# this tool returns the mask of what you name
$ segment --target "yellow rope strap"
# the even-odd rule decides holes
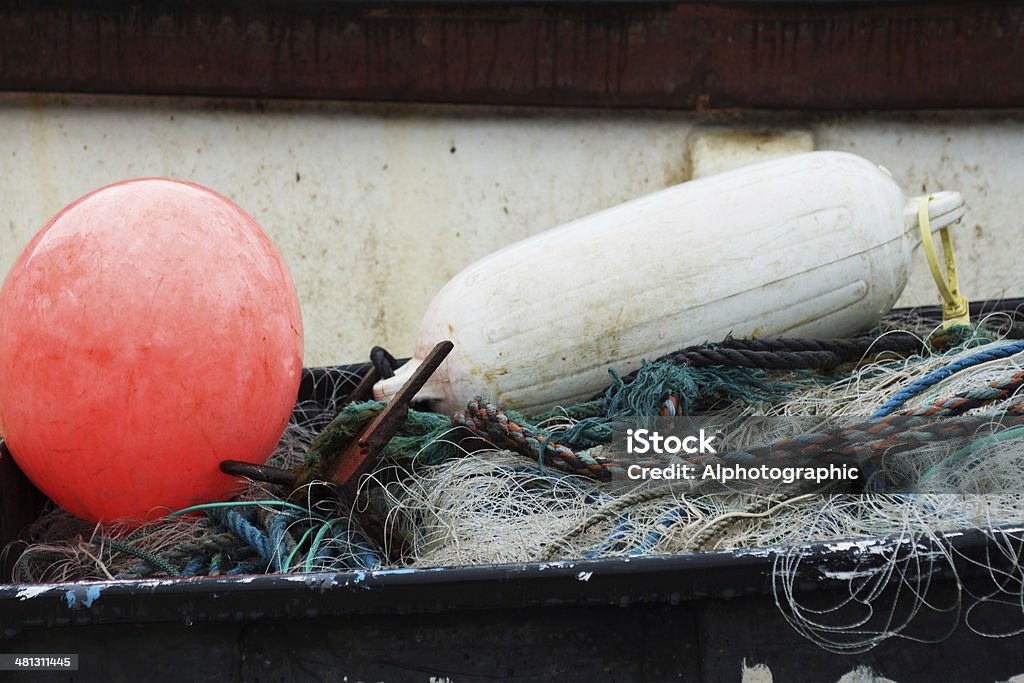
[[[928,208],[929,203],[933,198],[932,194],[921,198],[918,211],[918,219],[921,232],[922,242],[931,273],[943,300],[943,328],[947,329],[955,325],[970,325],[969,304],[967,298],[960,294],[953,243],[947,226],[939,230],[944,252],[948,284],[941,271],[931,232]]]

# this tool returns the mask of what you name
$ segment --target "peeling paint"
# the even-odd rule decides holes
[[[424,570],[413,568],[404,568],[400,569],[395,569],[381,570],[373,572],[374,577],[391,575],[412,574],[417,573]]]
[[[19,588],[16,594],[17,599],[22,600],[27,600],[46,593],[53,590],[54,586],[44,585],[32,585]]]
[[[884,542],[877,539],[862,539],[860,540],[852,540],[822,543],[822,546],[831,552],[840,553],[849,553],[855,551],[859,551],[880,554],[884,553],[887,549],[883,547]]]
[[[78,609],[81,607],[90,608],[97,599],[101,596],[102,590],[102,586],[94,585],[81,585],[65,591],[65,600],[69,608],[74,609]]]
[[[778,549],[769,547],[770,548],[760,548],[738,549],[731,551],[734,557],[762,558],[767,558],[779,553]]]
[[[554,561],[542,563],[538,568],[538,571],[543,571],[550,568],[561,569],[572,569],[576,567],[576,562],[568,561]]]
[[[887,572],[889,568],[883,567],[876,568],[858,571],[841,571],[821,570],[822,577],[829,579],[841,581],[850,581],[856,579],[873,577],[881,573]]]
[[[306,584],[310,583],[309,582],[309,574],[295,574],[293,575],[287,575],[280,577],[283,580],[290,582]]]
[[[377,570],[370,572],[374,578],[396,575],[419,574],[441,572],[447,571],[448,568],[443,567],[421,568],[401,568]]]

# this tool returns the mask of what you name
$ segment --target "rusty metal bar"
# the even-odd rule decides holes
[[[354,492],[358,491],[360,476],[374,470],[384,456],[384,449],[405,423],[413,399],[454,348],[454,344],[448,340],[443,340],[434,347],[388,404],[363,430],[356,440],[341,453],[334,456],[325,473],[327,480],[346,487]]]
[[[1008,2],[624,2],[557,1],[553,2],[292,2],[39,2],[15,0],[0,5],[0,90],[229,96],[680,109],[907,109],[1024,106],[1024,1]]]

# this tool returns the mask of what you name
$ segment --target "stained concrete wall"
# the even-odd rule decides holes
[[[960,189],[968,204],[968,217],[956,236],[962,283],[969,296],[1024,295],[1024,275],[1019,273],[1017,249],[1024,241],[1024,227],[1017,210],[1024,179],[1024,113],[965,112],[927,115],[710,114],[544,110],[6,94],[0,96],[0,273],[5,273],[33,233],[63,206],[92,189],[129,177],[168,176],[190,180],[224,193],[252,214],[278,245],[299,289],[306,331],[306,365],[362,360],[372,344],[383,344],[398,354],[410,354],[419,319],[436,290],[463,267],[498,247],[578,217],[689,178],[692,172],[691,143],[707,131],[738,131],[754,140],[764,131],[795,131],[798,143],[854,152],[886,166],[909,194],[942,189]],[[936,303],[936,292],[921,256],[901,303]],[[700,267],[679,254],[681,268]]]

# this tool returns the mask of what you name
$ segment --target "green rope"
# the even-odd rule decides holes
[[[285,573],[290,572],[295,560],[296,556],[313,532],[315,527],[311,527],[307,529],[296,543],[289,554],[286,558],[283,564]],[[324,523],[321,527],[325,526],[329,527],[329,523]]]
[[[732,367],[707,367],[701,368],[662,361],[655,363],[645,363],[633,381],[627,384],[613,374],[615,381],[604,396],[608,416],[623,415],[648,416],[660,414],[662,402],[667,394],[675,394],[683,398],[690,408],[700,401],[720,397],[728,400],[753,403],[780,399],[796,387],[796,383],[780,381],[772,378],[767,371],[761,369]]]
[[[559,441],[574,449],[585,449],[610,442],[616,432],[616,423],[625,417],[654,416],[661,414],[664,401],[669,396],[681,397],[685,412],[689,413],[699,404],[715,399],[749,404],[781,399],[797,387],[827,381],[828,376],[806,371],[789,371],[785,381],[774,377],[768,370],[756,368],[715,366],[699,367],[665,361],[645,363],[630,382],[626,382],[613,370],[609,371],[614,382],[606,391],[603,399],[569,409],[570,413],[578,411],[590,413],[567,430],[552,432]],[[559,413],[550,411],[541,418],[553,417]],[[599,402],[600,411],[594,416]]]
[[[304,569],[307,573],[313,571],[313,563],[320,551],[320,547],[325,536],[333,530],[333,523],[325,523],[318,531],[312,542],[309,550],[307,553]]]
[[[385,447],[384,456],[394,461],[429,465],[438,463],[455,456],[460,452],[456,446],[445,439],[445,435],[453,429],[450,419],[446,415],[410,410],[402,428]],[[348,404],[314,441],[305,460],[300,477],[307,481],[322,479],[322,469],[324,464],[347,447],[369,422],[381,412],[386,404],[374,401]]]
[[[309,515],[310,511],[306,508],[286,501],[271,499],[266,500],[238,501],[218,502],[195,505],[176,511],[166,515],[165,519],[169,519],[195,512],[221,508],[260,506],[279,506],[284,507]]]
[[[28,553],[22,553],[17,563],[18,583],[36,583],[30,566]]]
[[[180,573],[179,569],[170,564],[167,560],[156,555],[136,548],[129,543],[112,539],[106,538],[101,541],[113,550],[127,554],[138,558],[158,569],[168,576],[178,576]]]

